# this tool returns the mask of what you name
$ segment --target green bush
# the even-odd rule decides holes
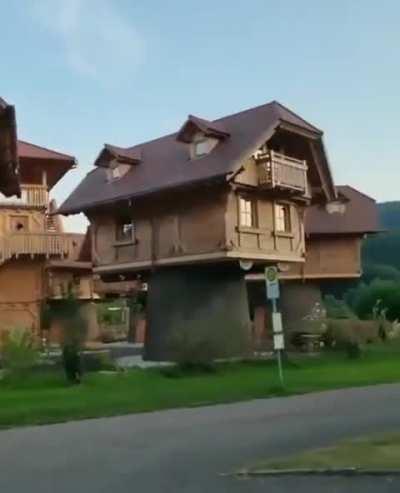
[[[208,371],[214,367],[214,363],[218,359],[242,356],[249,353],[250,347],[250,332],[249,327],[242,326],[235,321],[228,321],[225,316],[220,316],[206,322],[200,321],[187,321],[186,323],[178,324],[176,329],[170,337],[168,343],[169,351],[172,361],[176,362],[180,369],[186,370],[201,369]]]
[[[4,333],[1,352],[2,354],[2,365],[8,374],[12,376],[23,376],[33,368],[37,362],[39,357],[39,349],[34,335],[31,330],[20,327],[15,327]]]
[[[365,344],[378,341],[379,339],[379,328],[381,324],[379,321],[373,320],[368,320],[336,319],[338,320],[329,319],[327,322],[327,329],[324,335],[324,342],[326,347],[334,349],[345,350],[347,345],[351,343]]]
[[[385,310],[385,318],[392,321],[400,318],[400,283],[393,281],[388,281],[376,280],[368,284],[362,284],[357,288],[348,293],[347,297],[351,303],[353,308],[358,316],[362,319],[369,319],[376,316],[375,312],[378,302],[381,310]]]

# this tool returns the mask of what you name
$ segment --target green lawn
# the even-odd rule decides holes
[[[304,469],[343,469],[356,468],[360,470],[391,470],[400,469],[400,434],[393,434],[361,439],[351,440],[341,442],[335,446],[311,450],[303,453],[285,458],[268,461],[252,469],[253,472],[263,473],[261,471]]]
[[[87,374],[80,386],[67,386],[61,373],[32,376],[19,382],[0,381],[0,427],[59,422],[68,420],[133,413],[143,411],[229,402],[308,392],[345,387],[358,386],[400,381],[400,353],[398,345],[388,344],[368,347],[359,360],[350,360],[344,355],[339,354],[325,355],[321,357],[295,359],[285,367],[285,391],[279,390],[276,363],[270,362],[221,364],[216,374],[206,374],[176,378],[167,378],[158,369],[144,370],[132,370],[123,374]]]

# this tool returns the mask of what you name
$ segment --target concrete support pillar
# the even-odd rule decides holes
[[[148,360],[156,360],[160,361],[170,359],[171,338],[176,330],[201,330],[201,327],[218,327],[215,321],[225,320],[228,325],[233,321],[232,327],[236,330],[241,326],[245,331],[249,329],[250,323],[247,292],[244,277],[244,272],[237,265],[227,264],[215,265],[178,266],[157,270],[151,275],[148,285],[147,324],[144,358]]]

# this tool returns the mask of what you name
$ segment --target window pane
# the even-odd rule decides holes
[[[200,141],[195,144],[195,152],[196,156],[200,156],[208,153],[209,151],[209,144],[208,140],[203,140],[205,141]]]
[[[239,201],[240,223],[241,226],[252,227],[256,226],[255,203],[254,201],[240,197]]]
[[[290,206],[288,205],[277,204],[275,210],[275,226],[277,231],[286,232],[291,232],[290,215]]]
[[[128,241],[133,240],[134,236],[134,225],[131,221],[125,220],[121,220],[116,226],[116,240],[119,241]]]

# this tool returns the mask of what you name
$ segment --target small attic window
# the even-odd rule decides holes
[[[119,179],[121,176],[120,168],[117,166],[111,169],[111,175],[112,179]]]
[[[108,181],[112,181],[117,180],[123,177],[126,172],[128,171],[129,167],[130,166],[125,166],[121,164],[117,163],[114,163],[107,168],[107,177]]]
[[[197,158],[210,152],[210,140],[208,139],[204,139],[198,141],[194,143],[194,154]]]

